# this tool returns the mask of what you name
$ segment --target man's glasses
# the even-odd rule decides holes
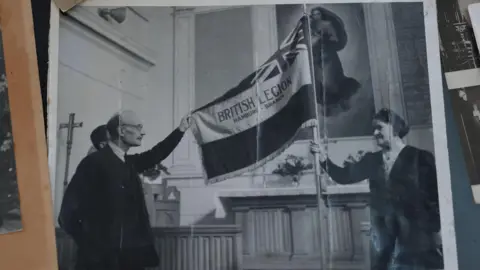
[[[143,131],[143,125],[139,124],[139,125],[126,124],[122,124],[122,126],[131,127],[139,131]]]

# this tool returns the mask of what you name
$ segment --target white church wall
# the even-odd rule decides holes
[[[66,147],[67,133],[66,129],[58,130],[60,123],[67,123],[69,113],[75,113],[76,122],[83,122],[83,127],[75,129],[67,180],[72,177],[79,163],[91,146],[90,132],[99,125],[104,124],[116,112],[121,109],[135,110],[144,121],[147,133],[142,146],[131,151],[138,152],[151,147],[170,133],[174,126],[172,116],[173,106],[172,102],[173,96],[173,19],[170,8],[155,7],[151,8],[137,7],[138,13],[127,8],[127,19],[121,24],[111,21],[105,21],[96,14],[98,7],[81,7],[70,13],[69,17],[61,16],[59,36],[58,100],[52,102],[57,102],[58,110],[56,162],[53,167],[52,182],[55,186],[56,213],[58,213],[63,193],[63,184],[66,165]]]

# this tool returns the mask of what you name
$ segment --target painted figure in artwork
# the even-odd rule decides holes
[[[350,99],[358,90],[361,86],[358,81],[345,75],[338,53],[341,50],[346,46],[347,40],[347,35],[342,19],[332,12],[322,7],[316,7],[311,10],[310,18],[311,17],[310,23],[312,38],[312,49],[315,72],[315,85],[317,93],[317,103],[324,107],[322,111],[326,116],[335,115],[350,108]]]
[[[382,109],[373,118],[374,138],[380,151],[366,153],[359,161],[342,166],[336,164],[330,160],[322,146],[312,143],[311,148],[312,152],[319,153],[321,164],[333,181],[342,184],[354,184],[368,179],[370,190],[370,213],[372,252],[372,270],[424,270],[443,269],[443,255],[441,249],[441,242],[439,238],[440,220],[436,170],[434,155],[427,151],[405,144],[403,138],[407,135],[409,128],[406,123],[399,115],[388,109]]]

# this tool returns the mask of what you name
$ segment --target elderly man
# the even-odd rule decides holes
[[[130,155],[126,154],[130,148],[140,146],[145,134],[142,123],[135,113],[131,111],[123,111],[113,116],[106,125],[110,138],[109,145],[98,151],[86,156],[80,163],[66,191],[62,205],[59,220],[60,226],[70,235],[74,238],[78,246],[77,269],[85,269],[134,270],[158,266],[159,260],[154,244],[154,238],[150,224],[139,174],[164,160],[175,148],[181,140],[185,131],[190,127],[190,116],[184,117],[179,126],[162,141],[146,152]]]
[[[340,167],[330,160],[320,146],[312,143],[311,150],[320,153],[321,165],[333,180],[340,184],[352,184],[368,179],[370,187],[370,215],[372,230],[373,253],[372,270],[430,270],[443,268],[443,256],[438,248],[437,236],[440,229],[440,220],[436,170],[434,157],[430,152],[405,144],[402,139],[407,135],[409,128],[404,120],[389,109],[382,109],[373,118],[374,138],[380,150],[376,152],[366,154],[357,162],[345,167]]]

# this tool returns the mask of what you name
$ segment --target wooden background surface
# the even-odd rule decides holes
[[[50,191],[44,121],[42,124],[42,106],[35,44],[31,4],[30,0],[1,0],[0,5],[0,22],[2,33],[10,101],[14,142],[17,167],[17,173],[22,216],[23,231],[0,236],[0,269],[17,270],[15,269],[50,270],[57,269],[56,251],[52,210],[52,201]],[[48,54],[42,51],[40,60],[44,61]],[[42,81],[46,87],[45,75]]]

